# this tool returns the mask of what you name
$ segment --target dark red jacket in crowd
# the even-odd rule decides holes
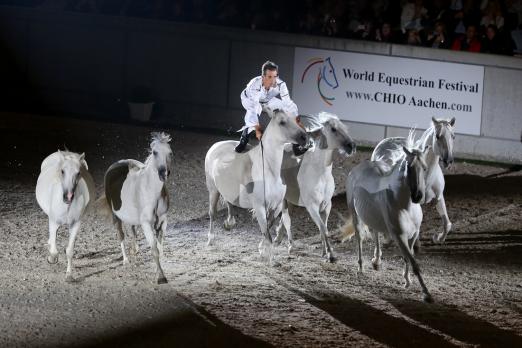
[[[481,44],[479,40],[478,39],[474,39],[468,44],[466,41],[466,37],[462,37],[464,38],[459,38],[455,39],[452,46],[452,50],[460,51],[479,52],[480,52],[481,48]]]

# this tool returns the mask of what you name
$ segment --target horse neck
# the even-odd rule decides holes
[[[316,147],[313,151],[311,150],[307,151],[303,156],[302,165],[306,163],[311,163],[314,167],[316,166],[322,168],[324,168],[332,166],[333,160],[333,150],[325,149],[320,149],[316,143]]]
[[[264,136],[266,135],[270,135],[265,133],[263,137],[259,146],[255,148],[264,161],[263,166],[264,164],[265,175],[270,173],[276,178],[280,177],[281,167],[283,159],[284,143],[280,143],[274,139],[269,136]],[[257,154],[253,154],[257,157]]]
[[[435,132],[435,128],[432,126],[425,131],[419,140],[420,149],[424,149],[427,145],[431,146],[426,156],[426,161],[427,167],[426,176],[428,176],[432,171],[438,163],[440,158],[435,152],[436,141]]]
[[[162,187],[163,189],[164,182],[159,179],[158,173],[154,166],[152,159],[152,153],[147,159],[144,164],[145,164],[145,168],[143,169],[146,177],[148,178],[149,182],[152,186],[151,188],[157,193],[157,192],[161,192]]]
[[[408,184],[407,171],[407,163],[404,159],[402,162],[395,167],[391,175],[392,181],[396,185],[391,185],[396,200],[398,204],[396,208],[404,208],[408,207],[411,202],[411,192]]]

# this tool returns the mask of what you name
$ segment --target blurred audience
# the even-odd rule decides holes
[[[252,30],[266,30],[374,41],[388,43],[399,43],[437,48],[510,55],[521,50],[514,42],[520,43],[519,34],[522,29],[522,0],[313,0],[253,0],[249,1],[233,0],[0,0],[0,5],[37,7],[48,10],[58,10],[121,16],[151,18],[173,21],[198,23],[245,28]]]

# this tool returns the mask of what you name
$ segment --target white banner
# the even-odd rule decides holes
[[[292,94],[301,114],[325,111],[333,113],[345,120],[411,128],[415,127],[424,129],[428,127],[432,116],[439,118],[447,118],[456,117],[456,132],[465,134],[480,135],[482,103],[484,68],[479,66],[414,59],[335,51],[301,48],[295,48],[293,85]]]

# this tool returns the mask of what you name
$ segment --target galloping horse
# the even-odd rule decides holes
[[[383,175],[377,163],[368,161],[359,164],[350,171],[346,183],[348,209],[352,219],[352,229],[354,226],[358,244],[358,255],[359,271],[362,272],[362,234],[366,225],[371,228],[376,245],[372,262],[375,269],[379,269],[381,253],[379,239],[379,233],[384,233],[397,243],[405,261],[404,277],[406,282],[405,287],[410,286],[409,267],[410,263],[423,291],[425,301],[431,302],[432,298],[421,276],[419,267],[413,255],[413,246],[418,237],[423,215],[419,202],[423,201],[425,190],[425,173],[427,165],[425,161],[428,149],[422,151],[415,149],[409,150],[404,146],[405,159],[395,165],[390,171]],[[345,234],[351,235],[354,231],[349,231],[350,225],[347,224]]]
[[[248,209],[253,209],[264,238],[259,245],[259,253],[271,259],[272,240],[269,229],[273,224],[277,216],[281,213],[286,187],[281,178],[281,166],[283,158],[283,150],[285,143],[295,143],[304,146],[307,140],[307,134],[293,119],[280,110],[272,111],[265,108],[271,119],[262,137],[261,144],[243,153],[238,153],[233,150],[238,141],[222,141],[214,144],[207,152],[205,162],[206,183],[209,194],[209,209],[210,223],[208,237],[209,246],[215,238],[214,229],[214,223],[219,197],[222,196],[228,207],[227,226],[231,227],[234,223],[231,213],[232,205]]]
[[[123,263],[127,263],[128,259],[124,244],[124,233],[122,223],[131,224],[134,236],[136,232],[135,226],[141,226],[148,243],[151,248],[152,255],[157,267],[157,284],[168,283],[160,264],[159,257],[163,239],[167,226],[167,213],[169,205],[169,199],[166,181],[172,170],[172,151],[169,143],[171,139],[170,135],[163,133],[153,133],[150,148],[150,154],[144,163],[131,159],[121,160],[111,165],[105,174],[105,200],[112,212],[114,222],[117,228],[123,257]]]
[[[73,281],[72,272],[72,259],[75,240],[80,227],[80,221],[87,209],[94,201],[95,195],[93,179],[89,173],[85,155],[59,150],[45,158],[41,166],[41,172],[38,178],[36,188],[36,200],[49,219],[49,238],[48,243],[50,247],[49,251],[48,262],[53,264],[58,262],[58,253],[56,245],[56,234],[60,225],[69,225],[69,241],[66,251],[67,260],[66,281]]]
[[[309,133],[313,134],[315,147],[304,154],[302,159],[298,159],[289,152],[284,152],[282,171],[283,180],[287,186],[282,216],[275,242],[279,244],[283,237],[283,226],[287,233],[290,253],[293,241],[290,227],[291,223],[290,219],[289,208],[293,205],[305,207],[320,231],[323,249],[323,258],[332,263],[334,259],[328,239],[328,232],[327,225],[331,207],[331,201],[335,188],[334,179],[332,173],[333,153],[337,150],[348,155],[355,152],[356,146],[349,134],[346,125],[335,115],[323,112],[316,115],[301,115],[300,120]]]
[[[444,176],[438,162],[442,161],[445,169],[453,163],[453,144],[455,136],[454,131],[455,117],[450,120],[432,118],[432,125],[421,136],[414,146],[422,149],[430,144],[430,150],[427,155],[426,185],[426,190],[422,204],[429,203],[434,197],[437,201],[436,206],[437,210],[443,221],[443,232],[434,234],[432,238],[434,242],[443,243],[451,229],[452,224],[448,216],[443,194],[445,183]],[[403,159],[405,155],[401,148],[406,144],[407,140],[401,137],[385,138],[377,145],[372,154],[371,161],[381,160],[392,166]]]

